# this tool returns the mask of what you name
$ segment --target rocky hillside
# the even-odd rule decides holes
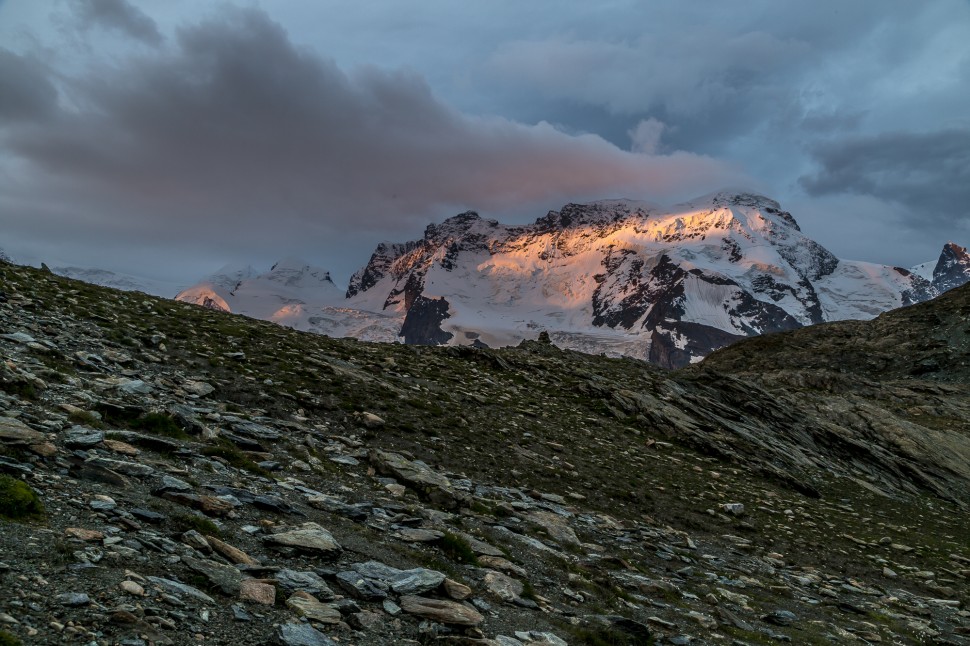
[[[829,324],[743,342],[686,371],[668,373],[639,361],[578,354],[536,340],[508,350],[375,344],[331,339],[200,307],[97,287],[29,268],[0,265],[0,643],[169,644],[610,644],[925,643],[970,644],[970,530],[965,518],[970,500],[967,351],[970,287],[866,323]]]

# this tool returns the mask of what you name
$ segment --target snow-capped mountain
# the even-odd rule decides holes
[[[170,299],[185,287],[185,283],[157,279],[101,269],[64,265],[51,261],[54,266],[50,267],[45,263],[40,262],[35,258],[13,258],[0,247],[0,262],[20,264],[32,264],[46,269],[57,275],[92,284],[128,291],[135,291]]]
[[[274,264],[268,272],[260,273],[251,266],[227,265],[197,284],[177,294],[176,299],[219,310],[237,313],[274,322],[297,329],[341,337],[350,336],[364,340],[390,342],[397,341],[401,324],[398,316],[376,312],[364,312],[348,307],[344,291],[334,284],[328,271],[313,266],[299,259],[289,258]]]
[[[840,319],[867,319],[894,308],[926,300],[970,278],[970,262],[965,249],[950,243],[932,269],[922,266],[913,269],[839,259],[802,233],[795,219],[770,198],[746,193],[717,193],[666,210],[644,202],[617,200],[567,205],[527,225],[509,226],[467,212],[428,227],[420,241],[379,244],[366,265],[353,275],[345,295],[332,282],[327,272],[295,259],[284,260],[263,274],[250,267],[227,267],[178,295],[180,300],[273,321],[302,330],[372,340],[427,344],[514,345],[545,330],[560,348],[637,357],[671,367],[682,366],[740,338]]]
[[[65,277],[97,285],[128,291],[137,291],[166,298],[171,298],[184,288],[184,283],[178,283],[153,279],[100,269],[85,268],[73,266],[55,266],[50,268],[52,273]]]
[[[511,344],[545,329],[557,345],[587,351],[631,355],[669,366],[682,366],[740,337],[784,330],[831,320],[870,318],[886,310],[926,300],[937,293],[931,282],[903,268],[840,260],[801,232],[796,220],[775,201],[758,195],[718,193],[666,210],[633,201],[603,201],[584,205],[570,204],[526,226],[506,226],[468,212],[427,228],[423,240],[378,246],[369,263],[351,278],[347,296],[355,306],[372,311],[393,312],[403,317],[401,336],[408,343],[483,343],[490,346]]]

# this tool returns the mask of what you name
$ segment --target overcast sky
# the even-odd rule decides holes
[[[378,241],[419,238],[426,224],[468,209],[508,222],[527,222],[570,201],[625,197],[669,204],[726,187],[749,188],[779,200],[812,236],[840,257],[907,266],[937,257],[945,241],[970,244],[970,4],[965,0],[734,0],[650,1],[486,0],[275,0],[218,3],[193,0],[0,0],[0,247],[16,259],[76,264],[189,282],[231,261],[266,266],[275,259],[295,255],[332,270],[339,284],[366,261]]]

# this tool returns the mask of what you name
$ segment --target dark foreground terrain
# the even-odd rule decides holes
[[[0,644],[416,644],[762,644],[897,643],[970,644],[970,286],[867,323],[836,323],[738,343],[681,372],[667,373],[640,362],[569,353],[536,341],[508,351],[376,345],[298,333],[272,324],[62,279],[34,269],[0,265]]]

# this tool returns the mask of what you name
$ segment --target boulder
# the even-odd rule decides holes
[[[341,552],[342,548],[328,531],[318,524],[313,522],[309,522],[301,525],[299,529],[282,532],[268,536],[262,540],[271,545],[293,548],[308,552],[316,553],[326,556],[333,556]]]
[[[484,618],[478,611],[468,606],[453,601],[434,599],[413,595],[402,596],[399,604],[404,612],[420,617],[441,623],[463,626],[476,626],[482,623]]]

